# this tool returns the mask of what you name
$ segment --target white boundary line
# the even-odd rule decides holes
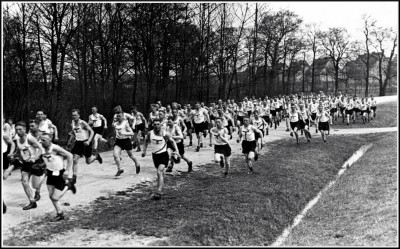
[[[309,210],[316,204],[324,192],[325,192],[335,184],[335,183],[339,178],[346,170],[348,168],[355,162],[360,158],[361,158],[366,151],[372,146],[372,142],[371,144],[365,145],[363,146],[357,151],[346,161],[344,163],[338,173],[335,180],[332,181],[328,183],[328,185],[323,188],[317,195],[317,196],[312,199],[301,212],[300,214],[296,216],[294,220],[292,225],[286,228],[282,234],[278,237],[274,243],[269,246],[275,247],[283,245],[282,244],[287,238],[291,232],[293,228],[297,226],[301,221]]]

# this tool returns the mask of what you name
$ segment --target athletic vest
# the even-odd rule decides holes
[[[32,135],[28,134],[26,134],[26,138],[24,142],[22,144],[19,137],[16,139],[18,148],[21,156],[24,161],[28,161],[30,159],[36,158],[35,157],[39,150],[28,143],[28,139],[34,139],[34,137]],[[30,152],[30,157],[29,155]]]
[[[194,122],[198,124],[203,122],[205,121],[204,110],[202,109],[198,109],[200,110],[195,110],[194,115]]]
[[[251,130],[252,125],[250,125],[246,128],[245,126],[241,126],[241,132],[243,140],[248,141],[254,141],[255,139],[255,134],[253,130],[252,128]]]
[[[329,121],[329,117],[326,111],[321,112],[323,113],[318,112],[317,114],[317,118],[319,118],[319,122],[327,122]]]
[[[82,128],[81,123],[83,122],[80,118],[77,125],[76,126],[74,121],[72,121],[72,126],[76,141],[84,141],[88,140],[89,136],[88,132],[87,130]]]
[[[43,132],[44,133],[48,133],[48,134],[52,133],[52,129],[50,129],[50,127],[52,123],[49,119],[44,119],[46,120],[41,120],[38,127],[39,131]]]
[[[300,115],[304,120],[308,119],[307,111],[308,110],[304,108],[302,111],[300,109],[298,112]]]
[[[161,135],[156,135],[154,132],[154,130],[151,130],[150,133],[150,139],[152,146],[152,153],[155,154],[159,154],[167,151],[167,145],[165,139],[164,140],[165,131],[161,131]]]
[[[216,127],[215,126],[212,130],[211,128],[211,133],[214,138],[214,144],[217,145],[223,145],[227,144],[226,142],[222,141],[221,136],[224,136],[225,134],[225,130],[224,128],[220,130]]]
[[[54,172],[57,171],[62,170],[64,167],[63,157],[60,155],[52,153],[55,145],[53,143],[48,150],[47,152],[45,148],[43,148],[43,152],[42,157],[47,169]]]
[[[93,127],[101,127],[102,125],[102,115],[97,113],[96,112],[96,116],[95,114],[91,114],[89,117],[89,121],[93,124]]]
[[[265,123],[264,119],[263,119],[259,117],[259,118],[257,121],[254,117],[252,120],[252,124],[257,128],[261,130],[263,130],[265,125]]]
[[[5,135],[7,134],[3,134],[2,143],[2,153],[5,153],[8,149],[8,145],[6,141],[4,139],[4,135]]]
[[[143,123],[142,116],[140,112],[136,112],[138,113],[136,115],[132,114],[132,116],[136,118],[136,125],[139,125]]]
[[[179,135],[179,130],[180,128],[178,126],[174,125],[171,129],[168,125],[167,130],[172,136],[176,136]],[[179,143],[183,140],[181,139],[174,139],[176,143]]]
[[[126,127],[128,125],[129,127],[129,124],[127,120],[122,120],[121,123],[116,122],[115,121],[114,126],[116,133],[116,138],[119,139],[126,139],[130,137],[131,136],[124,135],[120,133],[124,132],[123,133],[129,132],[128,131]]]
[[[290,122],[298,122],[299,120],[299,114],[296,110],[293,114],[290,110],[289,113]]]

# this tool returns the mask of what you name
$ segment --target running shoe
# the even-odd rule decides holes
[[[228,172],[224,172],[224,176],[222,177],[227,178],[228,174]]]
[[[140,146],[139,145],[136,151],[136,152],[140,152],[141,150]]]
[[[74,183],[70,181],[67,181],[69,182],[65,185],[67,185],[69,190],[71,190],[73,194],[76,194],[77,190],[76,191],[76,187]]]
[[[55,222],[60,221],[65,219],[64,214],[62,213],[57,213],[56,217],[51,220],[53,222]]]
[[[290,130],[287,128],[286,131],[287,132]]]
[[[39,193],[35,192],[34,200],[37,201],[39,201],[41,197]]]
[[[203,143],[200,143],[200,148],[203,148]]]
[[[140,172],[140,168],[141,170],[140,165],[141,164],[137,165],[136,166],[136,174],[139,174]]]
[[[253,170],[254,169],[250,168],[247,174],[253,174]]]
[[[193,163],[191,160],[189,163],[188,161],[188,172],[191,172],[192,171],[192,167]]]
[[[290,132],[290,136],[293,137],[293,132]]]
[[[255,155],[254,160],[257,161],[258,159],[258,153],[255,153]]]
[[[324,140],[324,143],[326,143],[326,140]]]
[[[30,202],[30,204],[24,207],[23,206],[23,210],[27,210],[32,209],[37,207],[37,206],[36,202]]]
[[[173,167],[169,166],[166,168],[166,172],[170,173],[171,171],[172,173],[172,168]]]
[[[123,169],[119,170],[118,170],[115,176],[117,176],[117,177],[121,175],[124,171]]]
[[[97,154],[97,158],[96,158],[101,165],[103,162],[103,160],[101,156],[99,155],[101,154]]]
[[[199,152],[200,148],[200,146],[197,146],[195,150],[195,152]]]

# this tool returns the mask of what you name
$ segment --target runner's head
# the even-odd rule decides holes
[[[78,109],[72,109],[72,117],[74,121],[78,121],[80,117],[80,110]]]
[[[253,113],[256,118],[260,117],[259,116],[259,111],[257,110],[256,109]]]
[[[41,134],[40,138],[41,144],[43,148],[49,148],[51,146],[52,142],[53,135],[48,133],[45,133]]]
[[[17,135],[21,137],[25,135],[26,133],[26,123],[24,121],[20,121],[16,123],[15,128]]]
[[[222,128],[222,118],[220,117],[216,117],[215,120],[217,128]]]
[[[172,116],[170,117],[176,118],[178,115],[178,109],[174,109],[176,108],[172,109]]]
[[[243,121],[244,126],[248,126],[250,122],[249,116],[245,115],[247,116],[244,116]]]
[[[45,111],[43,110],[38,110],[36,114],[36,118],[39,120],[44,120],[45,118]]]
[[[31,119],[29,122],[29,130],[32,132],[37,132],[38,130],[38,126],[39,124],[37,119]]]
[[[117,121],[122,121],[124,117],[124,113],[121,111],[120,111],[116,113],[116,117]]]
[[[155,131],[159,131],[161,128],[161,119],[157,118],[155,118],[154,120],[153,118],[152,124]]]
[[[98,110],[97,106],[95,105],[93,106],[92,106],[91,110],[93,114],[96,114]]]

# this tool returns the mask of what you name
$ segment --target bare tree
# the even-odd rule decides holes
[[[326,54],[328,55],[332,62],[334,68],[335,76],[335,96],[338,90],[339,84],[339,67],[343,60],[346,58],[347,54],[350,50],[350,43],[349,36],[347,33],[346,29],[342,28],[329,28],[329,31],[322,31],[318,33],[318,37],[321,42]]]

